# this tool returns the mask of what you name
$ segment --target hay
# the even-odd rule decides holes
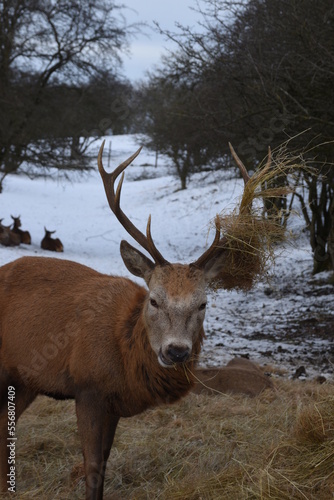
[[[258,169],[245,185],[243,195],[238,207],[231,214],[220,213],[219,218],[223,236],[220,241],[220,247],[224,256],[225,264],[218,278],[213,281],[210,286],[215,289],[236,289],[249,290],[256,281],[267,277],[268,270],[272,266],[274,259],[274,248],[277,243],[285,241],[286,237],[285,227],[281,224],[282,212],[271,210],[270,217],[264,218],[263,208],[258,206],[254,208],[254,201],[258,199],[267,200],[286,196],[294,191],[295,179],[298,172],[306,167],[301,157],[289,154],[283,146],[272,155],[269,150],[265,165],[261,164]],[[273,187],[273,183],[280,179],[285,179],[286,184],[278,187]],[[230,146],[237,162],[241,163],[231,146]]]
[[[226,395],[212,396],[191,394],[178,404],[153,409],[130,419],[121,419],[107,468],[105,494],[106,498],[124,498],[136,500],[159,499],[217,500],[223,498],[230,500],[328,500],[334,494],[334,386],[328,383],[320,385],[310,382],[276,380],[277,391],[268,391],[253,399],[240,395]],[[19,420],[17,451],[18,492],[14,497],[19,499],[38,498],[46,500],[55,498],[63,500],[84,498],[84,487],[81,471],[82,459],[73,402],[56,402],[40,396]]]
[[[268,498],[275,498],[275,494],[280,493],[280,498],[291,498],[313,500],[325,500],[333,497],[334,489],[334,399],[333,392],[324,397],[298,408],[295,422],[292,426],[291,433],[287,440],[281,443],[273,452],[271,456],[272,463],[271,478],[271,484],[267,490]]]

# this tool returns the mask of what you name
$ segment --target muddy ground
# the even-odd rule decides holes
[[[212,309],[208,311],[207,340],[204,347],[201,363],[207,366],[211,365],[224,364],[234,356],[244,356],[263,365],[268,365],[268,369],[287,377],[294,377],[298,368],[300,377],[311,379],[320,376],[334,381],[334,287],[331,275],[327,273],[313,277],[306,265],[304,271],[300,272],[301,265],[277,273],[269,284],[259,284],[253,291],[243,296],[233,294],[222,296],[218,294],[213,298]],[[221,307],[221,300],[226,300],[225,306]]]

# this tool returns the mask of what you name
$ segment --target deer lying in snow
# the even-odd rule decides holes
[[[195,381],[194,370],[204,337],[203,323],[206,306],[206,285],[223,270],[226,252],[225,237],[220,238],[220,220],[216,217],[216,230],[213,243],[198,259],[188,265],[169,263],[158,250],[152,239],[149,216],[146,235],[133,225],[120,207],[120,196],[124,172],[115,193],[114,185],[117,178],[136,157],[140,150],[109,174],[104,169],[102,163],[103,143],[98,156],[98,164],[111,210],[127,231],[152,258],[149,258],[125,241],[120,244],[121,256],[129,272],[145,280],[147,289],[126,278],[101,274],[92,269],[71,261],[37,257],[25,257],[0,267],[0,491],[7,492],[9,475],[8,388],[15,391],[16,421],[39,393],[59,399],[75,398],[77,422],[83,449],[87,500],[99,500],[103,498],[104,475],[119,417],[131,417],[150,407],[176,401],[188,393]],[[249,178],[244,171],[245,183]]]
[[[44,226],[45,234],[45,235],[41,242],[41,248],[45,250],[53,251],[58,252],[63,252],[63,245],[59,238],[53,238],[50,236],[56,232],[57,231],[51,231],[47,230]]]
[[[197,368],[195,374],[197,381],[191,391],[198,394],[208,394],[212,395],[222,393],[242,393],[252,397],[256,396],[266,389],[274,389],[273,383],[256,364],[244,358],[233,358],[225,367],[217,368]]]
[[[31,244],[31,237],[29,232],[20,229],[21,225],[21,223],[20,216],[16,217],[15,217],[11,215],[11,217],[13,220],[13,227],[11,228],[12,232],[18,235],[20,239],[20,243],[29,244]]]
[[[3,219],[0,219],[0,244],[4,246],[18,246],[20,243],[20,237],[15,233],[11,230],[10,226],[5,226],[1,223]]]

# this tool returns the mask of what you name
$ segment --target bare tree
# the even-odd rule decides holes
[[[236,2],[231,0],[200,0],[196,7],[203,15],[200,29],[179,26],[178,33],[162,32],[176,44],[176,49],[163,63],[159,73],[176,87],[183,81],[195,96],[192,109],[183,106],[178,109],[179,114],[183,114],[183,123],[189,118],[202,132],[196,136],[196,148],[207,153],[199,159],[206,162],[217,163],[226,157],[228,141],[232,141],[241,157],[248,165],[256,167],[259,160],[265,155],[269,144],[273,149],[289,139],[291,148],[295,151],[303,152],[304,158],[313,170],[304,175],[304,182],[308,190],[309,200],[299,197],[310,231],[310,240],[314,253],[314,272],[333,266],[333,225],[332,221],[334,189],[334,109],[328,104],[333,102],[334,76],[333,68],[334,56],[334,9],[332,0],[254,0]],[[195,134],[190,127],[186,133]]]
[[[38,117],[49,112],[44,106],[47,101],[49,87],[59,84],[76,85],[87,82],[91,76],[103,71],[114,74],[120,63],[120,54],[126,49],[128,36],[134,32],[135,26],[126,27],[121,8],[112,1],[100,0],[93,2],[89,0],[61,0],[56,2],[51,0],[0,0],[0,188],[5,177],[10,173],[18,171],[22,165],[28,163],[51,167],[59,167],[70,155],[72,138],[44,137]]]
[[[146,134],[148,138],[144,144],[155,152],[164,154],[169,157],[181,184],[181,189],[186,189],[189,178],[196,171],[211,168],[208,162],[212,155],[210,149],[210,142],[205,143],[202,136],[207,133],[204,129],[202,117],[198,110],[198,99],[199,89],[192,85],[188,85],[185,81],[173,81],[169,74],[151,77],[150,82],[141,86],[138,98],[141,118],[139,131]]]

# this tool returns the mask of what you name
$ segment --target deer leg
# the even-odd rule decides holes
[[[110,453],[119,419],[120,418],[112,415],[106,414],[105,417],[103,427],[103,476],[105,476],[105,472],[107,463]]]
[[[82,391],[76,398],[76,409],[79,435],[82,443],[86,481],[86,500],[102,500],[103,496],[104,476],[106,465],[118,421],[118,418],[107,415],[103,402],[97,397],[96,393],[89,391]]]
[[[37,395],[23,386],[17,386],[4,371],[0,368],[0,492],[13,491],[16,489],[16,485],[13,486],[14,490],[7,490],[11,485],[9,481],[10,466],[15,467],[15,448],[16,442],[15,437],[15,426],[20,416],[23,412],[31,403]]]

